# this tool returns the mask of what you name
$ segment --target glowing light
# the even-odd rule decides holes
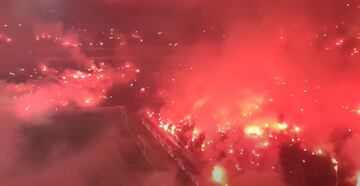
[[[206,144],[204,143],[202,144],[201,145],[201,151],[204,152],[206,147]]]
[[[43,70],[45,73],[48,69],[48,67],[44,65],[41,67],[42,72]]]
[[[198,137],[200,133],[198,129],[194,129],[193,131],[192,138],[193,143],[197,137]]]
[[[297,126],[294,127],[295,132],[300,132],[301,130],[301,128]]]
[[[244,133],[248,136],[262,136],[264,133],[263,129],[259,126],[249,126],[244,129]]]
[[[168,131],[169,124],[166,124],[163,126],[165,131]]]
[[[339,39],[335,44],[338,46],[341,46],[344,42],[344,40],[343,39]]]
[[[194,137],[195,136],[199,135],[199,130],[198,129],[194,129],[193,132]]]
[[[286,130],[288,127],[289,126],[285,123],[280,123],[276,125],[276,128],[281,131]]]
[[[177,126],[173,125],[171,127],[171,134],[175,134],[176,127]]]
[[[233,154],[234,152],[234,150],[233,149],[229,149],[229,154]]]
[[[318,149],[316,152],[317,155],[322,155],[323,154],[323,150],[322,149]]]
[[[85,98],[84,103],[87,104],[91,104],[93,101],[93,99],[89,97],[87,98]]]
[[[264,147],[267,147],[271,144],[267,141],[265,141],[263,144]]]
[[[222,167],[218,166],[214,166],[213,170],[212,171],[212,178],[213,182],[214,182],[220,185],[225,185],[223,186],[227,185],[226,182],[225,170]]]
[[[336,172],[338,171],[338,162],[336,158],[331,158],[331,160],[334,166],[333,167]]]
[[[140,90],[141,93],[145,93],[146,92],[146,88],[142,87]]]

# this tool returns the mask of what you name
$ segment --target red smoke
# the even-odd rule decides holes
[[[333,179],[336,171],[336,179],[343,185],[354,185],[356,174],[360,171],[359,156],[355,147],[358,142],[360,115],[360,27],[360,4],[356,1],[327,0],[290,2],[285,0],[276,1],[256,0],[202,1],[181,1],[151,0],[135,2],[127,0],[104,0],[70,1],[33,1],[36,8],[32,9],[28,2],[16,1],[5,1],[4,7],[10,7],[1,15],[0,46],[5,56],[2,61],[0,102],[4,105],[0,110],[6,121],[4,131],[10,131],[3,141],[12,141],[4,144],[5,149],[0,151],[3,162],[11,164],[14,144],[12,140],[17,138],[16,128],[11,126],[25,120],[35,122],[39,119],[47,119],[47,114],[76,107],[89,108],[104,104],[118,104],[124,100],[129,108],[134,105],[159,112],[148,111],[156,125],[170,135],[184,135],[183,148],[198,154],[201,172],[198,176],[207,184],[211,184],[210,178],[214,166],[224,167],[227,172],[221,183],[225,180],[231,185],[263,185],[270,183],[275,186],[284,184],[295,186],[302,184],[308,186],[323,184],[322,180],[327,180],[335,186]],[[305,172],[315,175],[326,172],[328,177],[314,178]],[[151,105],[158,100],[164,103],[160,108]]]
[[[157,94],[167,101],[160,113],[160,128],[171,134],[182,133],[188,119],[194,124],[196,133],[204,133],[205,141],[196,135],[204,146],[210,146],[208,150],[203,150],[202,157],[211,166],[228,162],[232,166],[239,161],[240,170],[247,169],[242,161],[230,159],[243,150],[251,154],[253,150],[261,153],[257,161],[270,167],[276,166],[279,143],[299,143],[304,150],[317,155],[333,158],[343,158],[344,154],[350,153],[341,144],[348,138],[335,136],[358,133],[360,99],[358,95],[360,91],[359,41],[360,29],[356,23],[360,15],[354,11],[360,7],[355,2],[339,3],[336,9],[334,5],[307,2],[308,4],[301,2],[299,8],[290,3],[279,3],[280,6],[257,4],[254,9],[258,11],[256,18],[244,18],[233,13],[230,17],[236,19],[222,34],[215,25],[203,30],[204,34],[216,34],[222,42],[214,44],[208,41],[203,41],[183,52],[180,44],[179,52],[167,59],[171,65],[161,79],[163,88]],[[283,132],[277,133],[268,128],[273,122],[287,125]],[[346,165],[358,158],[342,160],[339,166],[341,171],[347,172]],[[229,177],[229,183],[236,183],[242,176]],[[221,133],[228,135],[225,141],[216,142]],[[227,154],[226,158],[215,161],[221,151]],[[259,138],[247,139],[247,133],[259,135]],[[276,139],[266,139],[268,134],[276,136]],[[266,146],[265,150],[258,145],[265,141]],[[247,161],[252,161],[251,156],[258,157],[257,153],[253,153]],[[250,165],[250,169],[256,168],[263,165]],[[185,134],[191,139],[195,132]],[[321,11],[310,13],[310,8]]]

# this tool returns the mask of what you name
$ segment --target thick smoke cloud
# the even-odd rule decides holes
[[[305,156],[313,156],[311,152],[304,152],[304,159],[290,160],[292,149],[283,148],[272,150],[267,153],[279,154],[279,161],[284,173],[281,177],[288,185],[326,185],[339,183],[343,185],[350,185],[354,183],[355,173],[359,168],[348,165],[357,159],[344,156],[344,154],[353,154],[342,147],[350,137],[351,132],[358,133],[359,129],[356,125],[359,121],[358,108],[359,65],[357,64],[358,28],[355,22],[359,19],[357,2],[334,2],[330,4],[323,2],[278,2],[274,3],[241,1],[236,3],[230,2],[232,7],[225,5],[223,10],[236,9],[240,12],[225,13],[218,16],[229,22],[225,26],[225,32],[220,32],[215,21],[209,28],[203,28],[204,35],[216,34],[221,42],[202,41],[191,47],[191,52],[180,51],[168,59],[171,66],[161,78],[163,87],[158,95],[168,101],[162,109],[162,116],[178,121],[190,115],[196,117],[196,127],[211,139],[219,129],[221,122],[235,119],[240,114],[252,115],[239,124],[242,125],[269,120],[298,124],[302,129],[301,141],[302,146],[294,154],[300,155],[303,148],[315,149],[324,148],[330,154],[312,160]],[[293,174],[302,174],[294,171],[302,165],[291,166],[291,161],[325,162],[317,167],[303,167],[305,172],[313,172],[318,178],[304,175],[292,178]],[[329,175],[333,168],[332,156],[340,159],[338,180],[334,174]],[[218,147],[215,152],[226,151],[226,147]],[[236,141],[238,137],[230,137],[228,147],[232,140]],[[340,138],[335,136],[349,136]],[[323,183],[326,179],[330,183]]]
[[[353,185],[360,165],[355,147],[359,142],[358,133],[359,113],[359,38],[360,4],[356,1],[321,0],[317,1],[306,0],[297,2],[256,0],[204,1],[176,1],[154,0],[133,1],[127,0],[84,0],[80,1],[36,0],[3,0],[0,5],[0,57],[0,89],[0,116],[5,124],[0,126],[0,184],[12,186],[23,185],[34,179],[34,185],[91,185],[83,177],[90,174],[88,170],[101,164],[86,165],[88,161],[97,162],[107,154],[98,154],[99,148],[107,148],[108,134],[83,152],[63,160],[54,159],[42,170],[25,174],[20,173],[8,174],[18,162],[14,157],[20,154],[16,147],[22,139],[21,132],[23,122],[52,125],[53,120],[48,117],[62,109],[73,108],[91,108],[98,105],[111,105],[124,104],[134,112],[149,107],[174,120],[180,120],[188,114],[196,115],[199,129],[206,132],[207,137],[216,136],[217,122],[236,118],[238,114],[253,115],[243,123],[262,120],[283,121],[301,126],[301,143],[294,148],[283,144],[270,150],[268,154],[270,160],[275,159],[279,165],[276,171],[262,170],[245,172],[230,183],[256,186],[271,183],[275,185],[315,185],[319,183],[311,176],[304,174],[308,171],[314,173],[331,172],[332,166],[331,158],[336,157],[339,164],[339,178],[342,185]],[[90,54],[81,47],[76,47],[80,43],[90,43],[89,38],[94,39],[93,44],[109,49],[106,53],[111,59],[103,63],[91,60],[98,54]],[[142,175],[148,183],[165,183],[173,186],[172,172],[171,176],[157,175]],[[289,174],[304,160],[311,162],[322,161],[321,168],[307,166],[302,170],[295,170],[299,176]],[[321,158],[312,157],[311,152],[299,152],[305,148],[322,148],[329,153]],[[103,37],[111,28],[120,32],[115,35],[120,38],[116,44],[110,44]],[[287,154],[298,153],[304,159],[297,159]],[[331,182],[333,175],[320,177]],[[45,42],[38,46],[34,40]],[[222,151],[222,146],[211,153]],[[98,185],[110,185],[113,183],[99,183]],[[71,169],[72,173],[61,175]],[[64,86],[65,81],[73,86]],[[55,54],[57,59],[49,60]],[[80,169],[72,169],[75,164]],[[58,60],[65,56],[67,60]],[[63,95],[58,95],[60,89]],[[217,116],[223,114],[223,119]]]
[[[0,143],[0,185],[16,186],[25,185],[75,185],[79,186],[100,185],[116,185],[121,182],[125,182],[130,174],[120,168],[118,161],[114,156],[114,139],[119,137],[117,133],[118,129],[101,120],[101,113],[97,114],[103,126],[97,128],[96,135],[92,134],[91,121],[87,121],[83,116],[82,109],[89,110],[102,104],[106,99],[110,99],[106,92],[113,86],[126,84],[135,79],[138,70],[131,62],[119,61],[109,64],[96,59],[79,48],[80,38],[79,31],[69,28],[65,28],[67,21],[62,19],[62,1],[18,1],[2,1],[0,6],[4,9],[0,17],[1,27],[0,32],[1,44],[0,101],[0,116],[2,120]],[[61,115],[68,110],[79,115],[75,116]],[[79,147],[69,150],[69,146],[73,143],[80,143]],[[118,113],[112,116],[114,122],[119,117]],[[140,185],[143,183],[134,181],[131,185]],[[71,117],[81,118],[72,122]],[[112,54],[106,58],[112,60]],[[151,175],[143,173],[151,179]],[[121,142],[126,140],[116,139]],[[169,173],[169,177],[173,174]]]

